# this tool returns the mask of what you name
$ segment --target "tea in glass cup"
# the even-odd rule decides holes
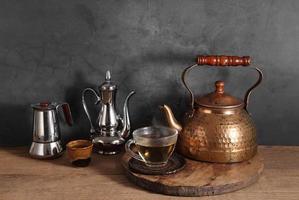
[[[133,132],[133,139],[129,140],[126,144],[126,150],[133,158],[143,162],[150,167],[162,167],[166,165],[170,157],[174,151],[177,140],[178,135],[178,131],[174,129],[162,126],[153,126],[149,127],[146,127],[138,129]],[[137,153],[133,152],[130,145],[135,144]]]

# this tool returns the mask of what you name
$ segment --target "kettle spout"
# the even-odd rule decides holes
[[[182,126],[179,124],[175,118],[173,113],[170,107],[166,105],[162,105],[164,106],[160,106],[160,107],[165,114],[167,122],[170,127],[175,129],[179,131],[179,133],[182,129]]]
[[[123,117],[122,130],[120,132],[120,137],[124,138],[125,139],[129,136],[130,130],[130,123],[128,107],[128,102],[130,98],[134,93],[135,95],[135,91],[131,91],[126,98],[124,103],[123,110]]]

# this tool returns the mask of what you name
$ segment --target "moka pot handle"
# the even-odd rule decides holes
[[[89,92],[93,93],[96,97],[97,100],[96,100],[95,104],[99,104],[97,103],[101,102],[101,99],[97,92],[93,89],[91,88],[87,88],[83,90],[82,95],[82,102],[84,110],[87,116],[90,123],[90,128],[91,126],[90,133],[93,134],[95,133],[95,129],[88,110],[85,100],[85,96],[87,92]]]
[[[70,107],[68,103],[62,102],[64,103],[60,103],[56,106],[56,110],[59,110],[61,107],[64,115],[65,122],[70,126],[74,125],[73,124],[73,118],[71,112]]]

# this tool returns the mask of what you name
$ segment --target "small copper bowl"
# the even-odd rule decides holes
[[[79,167],[84,167],[88,166],[91,160],[91,156],[93,147],[93,143],[91,141],[87,140],[73,140],[75,141],[70,141],[66,146],[69,159],[72,164]]]

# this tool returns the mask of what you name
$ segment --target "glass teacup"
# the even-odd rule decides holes
[[[146,127],[138,129],[133,132],[133,139],[129,140],[126,144],[126,150],[133,158],[143,162],[150,167],[162,167],[166,165],[170,157],[174,151],[177,140],[178,135],[178,131],[174,129],[162,126],[153,126],[149,127]],[[131,148],[131,144],[135,144],[137,153],[134,152]]]

